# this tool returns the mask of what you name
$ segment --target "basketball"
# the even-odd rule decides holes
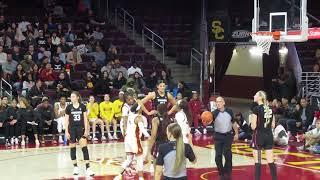
[[[202,123],[207,126],[207,125],[211,124],[213,120],[213,116],[211,112],[210,111],[206,111],[202,113],[201,116]]]
[[[280,40],[281,33],[279,32],[281,31],[275,31],[274,33],[273,31],[273,36],[274,40]]]

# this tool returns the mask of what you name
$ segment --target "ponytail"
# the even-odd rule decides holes
[[[168,130],[176,140],[176,156],[174,165],[173,172],[177,173],[180,169],[185,161],[185,145],[183,141],[182,132],[181,128],[180,128],[179,124],[175,123],[173,123],[168,126]]]
[[[258,94],[262,99],[264,110],[264,117],[266,121],[265,120],[264,127],[266,128],[268,125],[272,120],[272,110],[269,106],[269,103],[268,102],[266,93],[263,91],[259,91]]]
[[[188,124],[191,125],[192,125],[192,121],[193,121],[191,113],[189,109],[189,105],[187,101],[185,100],[181,100],[179,104],[178,105],[180,109],[182,109],[187,118]]]

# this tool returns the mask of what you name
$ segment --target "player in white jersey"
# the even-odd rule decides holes
[[[65,118],[65,111],[67,106],[66,101],[66,97],[62,96],[61,95],[60,100],[55,106],[55,120],[57,123],[57,128],[59,135],[59,143],[63,143],[64,142],[62,134],[62,131],[65,130],[65,123],[66,125]]]
[[[144,155],[147,154],[143,152],[143,149],[141,143],[141,139],[142,133],[146,138],[150,137],[149,133],[147,131],[143,122],[142,109],[138,102],[135,103],[135,104],[131,106],[130,111],[130,112],[127,117],[128,117],[126,121],[124,121],[124,132],[123,130],[125,137],[124,142],[125,146],[126,158],[125,163],[124,161],[121,167],[122,167],[122,171],[119,175],[114,178],[117,179],[121,179],[123,174],[127,168],[129,168],[132,164],[135,159],[137,164],[136,168],[137,172],[138,170],[139,180],[143,179],[143,165]]]

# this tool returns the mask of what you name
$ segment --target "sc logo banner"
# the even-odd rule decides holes
[[[224,33],[225,31],[222,25],[222,22],[219,20],[213,20],[211,24],[211,31],[213,35],[213,38],[216,40],[223,40],[225,38]]]

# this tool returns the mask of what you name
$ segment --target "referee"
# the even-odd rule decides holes
[[[233,113],[231,109],[225,107],[225,101],[223,97],[217,97],[216,101],[217,109],[213,112],[214,118],[215,116],[214,127],[214,132],[215,156],[215,160],[219,174],[220,179],[223,180],[227,180],[231,179],[232,167],[232,152],[231,150],[232,142],[237,140],[238,138],[238,128],[235,121],[234,122]],[[225,165],[223,165],[222,159],[222,155],[224,155],[225,159]]]

